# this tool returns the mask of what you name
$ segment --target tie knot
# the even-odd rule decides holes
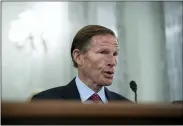
[[[95,93],[91,96],[91,100],[94,102],[100,102],[101,101],[100,96],[96,93]]]

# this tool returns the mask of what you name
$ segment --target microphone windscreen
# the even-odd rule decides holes
[[[130,84],[130,88],[135,92],[137,89],[137,85],[135,81],[131,81]]]

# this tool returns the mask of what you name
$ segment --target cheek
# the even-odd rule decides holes
[[[107,60],[107,58],[103,56],[94,54],[89,54],[91,55],[86,55],[84,58],[84,66],[83,66],[85,70],[85,71],[89,72],[93,74],[96,74],[102,71],[103,69],[104,68],[105,68]]]
[[[93,60],[89,60],[89,59],[85,61],[85,65],[87,68],[88,69],[93,70],[97,69],[98,65],[99,64],[95,61]]]
[[[83,66],[82,67],[86,74],[87,72],[89,75],[89,71],[93,70],[95,65],[94,64],[90,59],[86,58],[85,58],[83,62]]]
[[[91,67],[91,69],[99,71],[105,67],[105,63],[106,63],[104,58],[100,57],[96,57],[88,61],[88,65],[90,69]]]

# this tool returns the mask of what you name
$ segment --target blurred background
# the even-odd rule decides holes
[[[113,83],[109,88],[114,91],[121,94],[134,102],[134,93],[130,90],[129,82],[132,80],[136,81],[138,88],[137,93],[139,102],[171,102],[177,100],[183,100],[183,71],[183,41],[182,37],[183,27],[183,2],[2,2],[2,100],[25,101],[35,93],[50,88],[68,84],[77,74],[77,70],[73,67],[70,55],[70,47],[74,36],[79,29],[86,25],[93,24],[97,24],[105,26],[113,30],[118,35],[120,48],[118,59],[118,64]]]

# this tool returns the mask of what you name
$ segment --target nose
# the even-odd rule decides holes
[[[117,57],[113,56],[109,59],[108,64],[108,66],[112,67],[116,66],[117,63],[116,58]]]

